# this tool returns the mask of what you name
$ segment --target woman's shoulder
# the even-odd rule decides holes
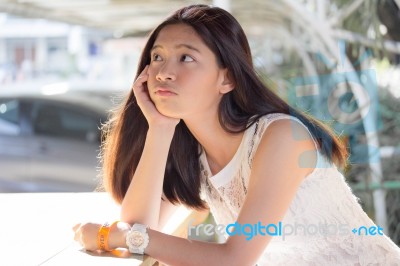
[[[293,120],[297,121],[301,123],[299,119],[293,115],[284,113],[268,113],[270,114],[266,114],[260,117],[258,120],[263,123],[271,123],[278,120],[286,119]]]
[[[248,142],[250,146],[249,152],[249,156],[251,159],[254,157],[255,153],[263,138],[268,138],[268,141],[277,142],[279,143],[291,141],[297,144],[306,145],[311,148],[310,152],[318,151],[318,146],[308,128],[298,119],[296,117],[289,114],[279,113],[272,113],[261,116],[253,125],[253,129],[249,128],[253,134],[249,134],[251,137]],[[267,145],[265,140],[263,143]]]
[[[254,123],[254,136],[258,135],[260,138],[264,134],[267,128],[273,124],[276,131],[285,131],[290,130],[290,132],[296,133],[295,135],[299,134],[303,137],[307,137],[311,136],[311,135],[307,127],[296,117],[289,114],[281,113],[272,113],[261,116]],[[304,133],[309,133],[305,135]]]
[[[317,162],[316,166],[319,168],[329,168],[336,167],[328,158],[321,153],[320,146],[308,127],[296,117],[292,115],[283,113],[272,113],[260,117],[257,122],[257,128],[255,134],[254,133],[253,145],[251,153],[253,156],[257,148],[266,132],[274,135],[273,139],[269,137],[270,141],[283,142],[293,139],[295,144],[306,145],[310,148],[301,160],[305,159],[313,161],[317,157]]]
[[[281,142],[282,141],[304,142],[308,142],[313,143],[314,139],[308,128],[296,117],[288,114],[278,113],[271,114],[267,114],[259,119],[259,129],[261,137],[267,138],[273,141]],[[270,136],[265,136],[267,134]]]

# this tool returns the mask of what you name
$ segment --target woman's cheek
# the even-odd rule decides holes
[[[148,72],[150,78],[150,76],[154,77],[156,72],[156,68],[154,67],[153,63],[150,63],[149,65]]]

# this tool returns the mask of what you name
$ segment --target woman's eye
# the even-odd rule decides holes
[[[195,60],[191,57],[192,56],[187,55],[183,55],[181,58],[181,61],[186,62],[191,62]]]
[[[155,61],[161,61],[161,59],[160,55],[156,54],[155,53],[152,57],[152,60]]]

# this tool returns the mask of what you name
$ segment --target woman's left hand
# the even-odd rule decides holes
[[[85,250],[92,251],[98,250],[97,243],[97,235],[99,230],[102,225],[101,224],[93,223],[78,223],[80,224],[76,224],[73,228],[74,233],[75,232],[74,240],[80,243]]]
[[[97,223],[92,223],[89,222],[85,223],[81,223],[77,224],[72,228],[75,233],[74,240],[80,243],[85,250],[90,251],[100,250],[99,249],[97,242],[98,233],[102,225]],[[129,231],[131,226],[127,223],[118,221],[115,226],[111,226],[109,234],[107,241],[108,246],[110,250],[118,248],[126,248],[126,242],[125,240],[127,232]]]

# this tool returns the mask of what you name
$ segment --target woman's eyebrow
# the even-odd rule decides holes
[[[175,49],[184,48],[185,48],[198,52],[196,53],[201,53],[200,50],[191,45],[182,43],[183,44],[178,44],[174,46]],[[158,48],[163,49],[163,46],[159,45],[155,45],[151,48],[151,52],[156,49]]]
[[[191,50],[193,50],[199,53],[200,53],[199,49],[198,49],[191,45],[187,44],[179,44],[175,46],[176,49],[183,48],[181,47],[187,48]]]

